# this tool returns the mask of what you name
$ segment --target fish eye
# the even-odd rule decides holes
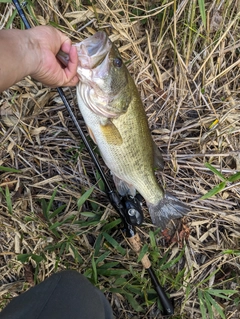
[[[122,66],[122,62],[123,63],[121,58],[115,58],[113,61],[113,65],[118,68],[120,68]]]

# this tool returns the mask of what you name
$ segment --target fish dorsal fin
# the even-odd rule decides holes
[[[157,169],[163,170],[164,166],[164,161],[162,156],[156,144],[154,143],[156,142],[153,142],[154,154],[154,167],[159,168]]]
[[[110,120],[108,120],[106,124],[102,125],[100,125],[101,131],[104,137],[108,144],[115,145],[121,145],[123,142],[122,137],[119,131],[112,121]]]

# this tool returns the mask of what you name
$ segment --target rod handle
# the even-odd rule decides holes
[[[128,241],[131,248],[135,251],[138,256],[140,252],[142,247],[141,242],[141,240],[138,234],[139,233],[135,233],[135,235],[131,237],[127,238]],[[151,263],[146,253],[141,260],[141,262],[144,268],[147,269],[151,267]]]

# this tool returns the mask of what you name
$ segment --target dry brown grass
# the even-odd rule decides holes
[[[197,288],[239,289],[240,217],[240,194],[239,181],[229,184],[222,192],[207,200],[200,200],[201,196],[221,181],[203,164],[209,162],[227,177],[240,170],[240,95],[239,91],[240,77],[240,6],[237,0],[206,2],[207,23],[204,28],[196,1],[150,1],[111,1],[97,0],[93,4],[76,0],[68,4],[64,1],[39,0],[33,9],[40,24],[54,23],[70,36],[73,41],[79,41],[100,29],[106,30],[113,41],[117,43],[130,72],[135,79],[145,107],[154,140],[163,153],[165,168],[163,173],[156,173],[163,184],[191,207],[186,223],[191,230],[190,236],[184,240],[185,248],[183,257],[167,273],[166,277],[175,277],[182,271],[182,278],[175,282],[166,280],[169,291],[176,301],[176,315],[172,318],[201,318]],[[93,241],[98,238],[106,223],[117,218],[99,185],[95,184],[96,170],[82,145],[77,133],[56,91],[26,78],[3,93],[0,100],[1,121],[0,126],[0,166],[20,169],[20,173],[0,172],[0,210],[1,214],[0,223],[0,298],[2,307],[12,298],[33,284],[33,273],[41,281],[55,271],[68,267],[91,273],[94,252]],[[114,283],[111,277],[99,276],[97,285],[104,290],[112,305],[117,318],[160,318],[155,304],[147,306],[142,313],[136,313],[121,293],[107,293]],[[132,267],[142,276],[140,265],[136,263],[136,258],[127,248],[122,236],[114,228],[111,234],[126,250],[125,257],[105,243],[100,249],[102,253],[110,251],[107,261],[118,261],[123,269]],[[82,210],[89,211],[96,207],[103,215],[101,222],[85,226],[80,223],[85,217],[80,214],[76,200],[92,185],[96,185],[90,204],[85,205]],[[55,208],[65,204],[63,211],[53,219],[60,223],[54,233],[44,217],[40,199],[49,202],[56,187]],[[230,301],[216,298],[228,319],[240,318],[239,297],[236,293]],[[181,244],[171,243],[169,248],[164,245],[164,237],[157,234],[156,239],[160,253],[170,252],[167,261],[175,258],[182,249]],[[0,4],[0,28],[5,28],[14,10],[13,4]],[[65,93],[77,114],[75,90],[66,88]],[[150,219],[146,214],[146,222],[140,231],[143,238],[149,241]],[[45,257],[40,260],[29,257],[25,264],[17,259],[18,255],[27,253]],[[71,242],[62,249],[58,247],[52,250],[46,250],[47,245]],[[6,187],[10,190],[12,206],[6,202]],[[8,27],[19,28],[19,16]],[[221,318],[214,310],[214,318]],[[85,126],[79,115],[80,124]]]

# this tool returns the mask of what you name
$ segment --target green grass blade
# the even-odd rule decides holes
[[[125,278],[120,277],[118,278],[117,278],[114,284],[114,286],[123,286],[124,285],[125,286],[127,282],[127,279]]]
[[[146,243],[142,248],[138,256],[137,262],[140,262],[142,259],[146,254],[148,250],[148,246]]]
[[[182,270],[178,272],[176,276],[174,281],[174,285],[180,289],[181,286],[182,288],[182,284],[185,272],[186,271],[184,267]]]
[[[207,167],[209,169],[223,181],[226,181],[227,179],[214,167],[209,163],[207,162],[203,164],[206,166],[204,167]]]
[[[204,301],[203,295],[201,290],[198,290],[198,295],[200,307],[200,310],[202,315],[202,319],[208,319],[207,316],[205,304],[205,299]]]
[[[114,228],[122,222],[122,220],[123,219],[119,218],[115,220],[112,220],[114,221],[108,223],[105,225],[104,225],[102,230],[105,232],[106,232],[111,229]]]
[[[49,216],[49,219],[51,219],[55,217],[55,216],[59,214],[65,209],[66,205],[67,204],[64,204],[60,206]]]
[[[207,292],[204,292],[205,302],[205,303],[207,307],[208,313],[210,319],[214,319],[214,316],[211,302],[209,300],[208,296],[209,296]]]
[[[81,212],[80,214],[83,216],[90,218],[92,218],[96,217],[96,213],[90,212]]]
[[[17,256],[17,260],[23,263],[24,264],[28,262],[30,256],[31,256],[30,252],[29,254],[18,254]]]
[[[237,173],[230,176],[227,180],[230,182],[234,182],[239,180],[240,178],[240,172],[237,172]]]
[[[93,254],[92,259],[92,279],[94,284],[96,285],[98,280],[97,271],[97,269],[95,259]]]
[[[74,256],[78,264],[83,264],[83,260],[77,249],[71,244],[70,245],[70,246],[74,254]]]
[[[129,303],[130,303],[134,310],[138,312],[143,311],[143,309],[136,300],[133,296],[132,294],[125,294],[126,297]]]
[[[79,210],[85,202],[90,196],[92,193],[94,189],[93,185],[92,187],[85,192],[85,193],[78,199],[77,204]]]
[[[98,186],[101,191],[105,191],[105,185],[102,179],[101,178],[100,174],[99,173],[97,169],[96,172],[96,177]]]
[[[117,277],[129,275],[131,273],[127,270],[121,269],[105,269],[103,268],[99,269],[98,267],[97,271],[99,275],[101,275],[109,277],[114,276],[114,277],[116,276]]]
[[[204,0],[198,0],[199,7],[202,20],[203,23],[205,28],[206,28],[206,15],[205,4]]]
[[[124,256],[126,254],[126,250],[122,247],[119,244],[115,239],[108,234],[104,232],[102,234],[107,241],[122,255]]]
[[[222,319],[226,319],[226,318],[221,307],[219,305],[211,296],[211,295],[207,293],[206,296],[207,297],[209,301],[213,306],[221,317]]]
[[[48,218],[48,221],[51,217],[49,213],[52,207],[54,199],[56,195],[57,191],[57,189],[55,189],[51,197],[46,209],[46,214]]]
[[[12,14],[8,20],[8,21],[6,25],[6,29],[9,29],[13,22],[13,21],[17,14],[17,10],[14,10]]]
[[[8,167],[0,166],[0,171],[8,172],[15,173],[22,173],[22,171],[20,170]]]
[[[111,254],[109,253],[111,252],[107,251],[105,252],[100,256],[97,258],[95,262],[96,262],[96,266],[97,265],[102,262],[103,262],[105,258],[106,258]]]
[[[108,269],[113,268],[119,265],[119,262],[116,262],[112,261],[114,262],[109,262],[105,263],[102,265],[97,268],[99,269]]]
[[[7,187],[6,185],[6,190],[5,194],[8,210],[11,215],[13,212],[12,204],[11,195],[9,191],[8,185]]]
[[[49,220],[47,212],[47,203],[45,199],[44,198],[40,200],[43,213],[44,216],[46,220]]]
[[[214,296],[219,297],[223,299],[230,300],[230,296],[229,298],[228,295],[232,295],[236,293],[238,293],[238,291],[236,290],[229,290],[213,289],[208,289],[208,293]]]
[[[240,250],[227,249],[229,250],[225,250],[224,249],[223,254],[232,254],[238,256],[240,256]]]
[[[37,264],[44,260],[46,260],[46,258],[43,254],[39,255],[35,254],[31,254],[31,256],[30,256]]]
[[[181,252],[177,257],[170,261],[166,263],[161,266],[161,270],[165,270],[170,268],[174,265],[181,259],[184,254],[184,250],[181,251]]]
[[[103,237],[101,232],[96,239],[95,241],[94,248],[95,252],[95,256],[98,256],[101,248],[102,246],[102,239]]]
[[[157,247],[156,243],[156,239],[155,235],[153,231],[151,231],[149,232],[150,244],[151,248],[156,248]]]
[[[135,284],[137,283],[132,284],[126,283],[125,287],[131,292],[132,292],[136,295],[143,295],[143,285],[141,284]],[[154,289],[153,292],[155,292]]]
[[[225,188],[226,184],[225,180],[224,182],[222,182],[216,186],[200,198],[202,200],[207,199],[215,195],[220,192]]]

